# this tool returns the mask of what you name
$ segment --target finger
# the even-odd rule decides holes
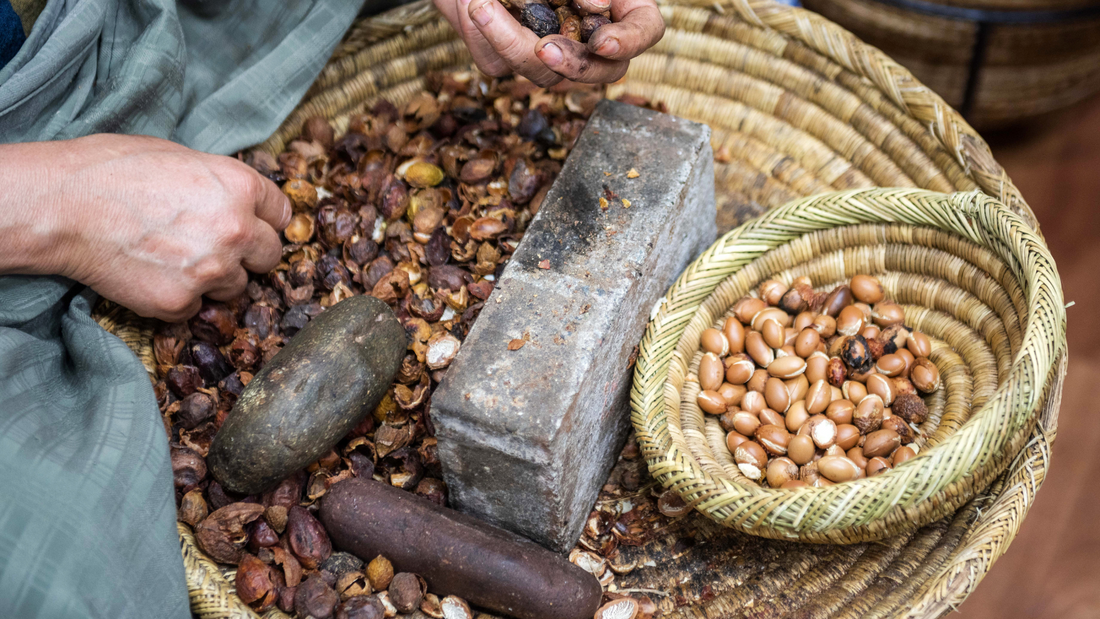
[[[626,72],[629,62],[612,60],[590,54],[584,44],[570,40],[559,35],[546,37],[539,42],[536,52],[539,59],[561,76],[577,82],[588,83],[610,83],[621,79]]]
[[[469,16],[477,28],[500,57],[517,73],[522,75],[540,87],[548,87],[560,81],[561,77],[545,65],[534,53],[538,38],[534,33],[520,25],[504,8],[497,0],[472,0],[469,6]]]
[[[511,72],[511,66],[500,56],[471,19],[469,7],[471,0],[456,0],[458,7],[456,18],[458,22],[456,29],[467,46],[476,65],[485,74],[494,77],[501,77]]]
[[[222,280],[217,282],[204,293],[207,297],[217,301],[229,301],[239,296],[246,289],[248,278],[247,273],[243,267],[238,266],[232,269]]]
[[[255,220],[252,237],[252,242],[245,249],[241,257],[242,266],[250,271],[257,273],[267,273],[279,263],[282,253],[282,248],[278,233],[273,228],[263,221]]]
[[[177,307],[179,309],[153,309],[150,313],[150,317],[171,323],[183,322],[195,315],[201,309],[202,301],[200,297],[195,297],[188,300],[186,304]]]
[[[255,210],[256,216],[268,224],[276,230],[284,230],[290,221],[292,216],[290,200],[271,180],[253,172],[255,178],[253,195],[255,200]]]
[[[588,49],[602,57],[614,60],[628,60],[637,56],[658,42],[664,34],[665,24],[658,8],[652,0],[617,0],[612,8],[614,22],[598,29],[588,42]]]
[[[576,4],[580,6],[586,13],[603,13],[611,9],[611,0],[575,0]]]

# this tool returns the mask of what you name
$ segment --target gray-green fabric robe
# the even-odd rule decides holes
[[[103,331],[89,316],[95,293],[64,278],[0,276],[0,619],[190,617],[175,523],[175,507],[167,443],[150,383],[140,363],[121,341]],[[0,142],[55,140],[102,132],[144,134],[171,139],[201,151],[228,154],[266,139],[296,105],[354,18],[364,0],[195,0],[177,5],[171,0],[50,0],[17,56],[0,71]]]

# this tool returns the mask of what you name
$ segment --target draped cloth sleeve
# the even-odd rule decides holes
[[[191,617],[175,525],[175,501],[168,442],[147,374],[129,348],[90,319],[95,293],[65,278],[0,276],[0,617],[31,619],[82,617],[185,619]],[[177,3],[172,0],[49,0],[20,50],[0,72],[0,142],[57,140],[104,132],[153,135],[208,152],[228,154],[266,139],[297,104],[358,12],[363,0],[195,0]]]

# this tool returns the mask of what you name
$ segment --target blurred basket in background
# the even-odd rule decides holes
[[[1100,3],[1095,0],[802,0],[805,7],[822,14],[893,57],[979,128],[997,128],[1066,108],[1100,91]]]

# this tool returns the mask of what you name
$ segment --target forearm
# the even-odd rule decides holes
[[[69,274],[71,270],[64,257],[68,247],[72,245],[75,227],[59,189],[64,183],[64,142],[40,142],[34,143],[0,145],[0,187],[4,188],[0,195],[0,249],[0,274]]]

